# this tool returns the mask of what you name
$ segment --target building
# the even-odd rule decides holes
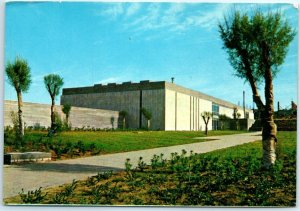
[[[142,115],[141,111],[142,107],[151,112],[152,116],[150,130],[174,130],[201,131],[205,129],[205,125],[201,116],[201,112],[208,111],[213,113],[212,121],[209,122],[208,129],[210,130],[219,128],[219,115],[223,114],[231,118],[233,113],[233,108],[236,107],[242,118],[249,119],[254,119],[252,110],[245,109],[245,113],[242,107],[238,106],[226,101],[171,83],[164,81],[155,82],[145,81],[140,81],[140,83],[123,82],[122,84],[110,83],[106,85],[96,84],[94,86],[73,88],[65,88],[62,93],[61,100],[61,105],[65,104],[69,104],[73,106],[98,109],[104,109],[118,111],[125,111],[129,114],[126,120],[128,128],[141,128],[146,127],[147,123],[146,119]]]

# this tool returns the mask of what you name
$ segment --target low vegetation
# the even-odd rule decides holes
[[[143,158],[139,159],[138,165],[135,169],[128,158],[125,163],[125,171],[117,173],[110,172],[100,173],[83,181],[74,181],[70,184],[43,190],[32,191],[27,193],[21,192],[18,196],[6,199],[5,203],[22,203],[63,204],[85,204],[108,205],[189,205],[212,206],[295,206],[296,200],[296,132],[278,132],[278,159],[275,166],[269,170],[261,169],[261,142],[259,141],[203,154],[198,154],[184,151],[180,154],[173,153],[168,161],[163,154],[153,156],[150,165],[145,165]]]
[[[102,154],[114,153],[138,150],[184,144],[206,141],[206,140],[192,139],[195,137],[205,137],[204,133],[195,131],[187,132],[145,131],[68,131],[62,132],[53,136],[49,137],[47,131],[27,131],[23,139],[22,143],[16,142],[14,138],[14,131],[6,128],[4,137],[5,143],[5,152],[18,151],[41,151],[52,152],[52,153],[54,159],[69,158]],[[246,131],[212,131],[209,135],[227,135]]]

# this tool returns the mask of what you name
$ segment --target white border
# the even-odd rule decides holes
[[[246,0],[218,0],[220,1],[212,0],[186,0],[182,1],[178,0],[143,0],[141,1],[135,0],[85,0],[87,1],[81,0],[30,0],[0,0],[0,104],[0,135],[0,176],[1,176],[0,183],[0,210],[6,211],[9,210],[17,210],[15,211],[24,210],[37,210],[35,209],[51,210],[55,209],[59,211],[62,210],[74,209],[79,210],[94,209],[115,210],[124,209],[131,210],[135,209],[141,210],[152,209],[159,210],[168,209],[177,210],[196,209],[193,207],[184,208],[172,207],[76,207],[58,206],[54,207],[46,206],[4,206],[2,197],[3,195],[3,143],[3,138],[4,130],[3,125],[4,117],[3,119],[4,85],[4,43],[5,14],[5,3],[12,2],[175,2],[198,3],[264,3],[288,3],[292,4],[299,9],[299,1],[293,0],[252,0],[254,1]],[[298,209],[299,205],[299,191],[298,191],[300,182],[299,181],[299,165],[297,165],[297,199],[296,204],[298,205],[294,208],[280,208],[280,210],[293,210]],[[226,208],[199,208],[202,210],[220,210],[231,209],[232,207]],[[299,58],[300,50],[299,48],[300,36],[298,36],[298,74],[299,72]],[[298,78],[298,105],[300,101],[299,90],[299,75]],[[300,14],[298,11],[298,31],[300,27]],[[271,208],[252,208],[250,209],[258,210],[273,209]],[[297,121],[299,127],[300,121],[300,115],[298,111]],[[299,163],[300,153],[297,153],[297,163]],[[297,129],[297,137],[300,137],[300,131]],[[297,139],[297,149],[299,149],[300,144]],[[232,208],[237,210],[241,210],[244,208]]]

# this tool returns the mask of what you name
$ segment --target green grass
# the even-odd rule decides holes
[[[144,168],[131,169],[129,161],[127,161],[127,168],[124,172],[99,174],[82,181],[78,181],[58,187],[54,187],[29,193],[23,193],[15,197],[5,199],[5,203],[10,204],[26,203],[49,204],[89,204],[122,205],[175,205],[224,206],[295,206],[296,202],[296,132],[278,132],[278,159],[275,166],[268,170],[261,168],[262,146],[261,141],[241,145],[199,155],[186,152],[180,155],[174,153],[170,162],[158,157],[152,161],[151,165]]]
[[[204,132],[188,131],[119,131],[114,131],[116,132],[108,131],[109,132],[101,131],[70,131],[66,132],[63,132],[52,138],[46,137],[46,132],[27,132],[25,136],[25,143],[39,141],[43,135],[43,141],[46,141],[54,143],[58,141],[65,143],[69,142],[74,143],[82,141],[87,147],[93,143],[95,144],[96,148],[100,150],[102,154],[123,152],[147,149],[151,148],[162,147],[185,144],[207,141],[208,140],[202,140],[192,139],[195,137],[205,137]],[[210,131],[208,136],[221,135],[227,135],[245,132],[247,131]]]

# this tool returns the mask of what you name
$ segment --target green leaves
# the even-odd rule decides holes
[[[71,110],[71,105],[69,104],[65,104],[64,106],[63,104],[62,110],[64,114],[68,116]]]
[[[30,86],[31,82],[31,77],[30,68],[27,63],[27,61],[19,57],[16,57],[15,61],[13,63],[9,62],[7,63],[6,68],[6,72],[8,79],[9,83],[15,88],[17,92],[27,92]]]
[[[52,98],[53,98],[59,95],[61,87],[62,87],[64,83],[63,80],[59,75],[55,74],[50,74],[44,77],[44,82],[45,86],[51,97]]]
[[[141,112],[147,120],[151,120],[152,116],[152,113],[146,109],[144,107],[143,109],[142,107]]]
[[[272,73],[274,76],[278,72],[278,68],[284,61],[288,48],[289,43],[294,39],[295,32],[283,18],[281,13],[279,12],[272,13],[272,12],[265,14],[258,10],[249,15],[238,11],[233,13],[232,17],[225,18],[223,24],[219,24],[219,32],[224,45],[224,47],[229,55],[229,61],[236,71],[234,75],[247,80],[252,76],[256,82],[260,82],[264,75],[265,70],[268,66],[272,68]]]

